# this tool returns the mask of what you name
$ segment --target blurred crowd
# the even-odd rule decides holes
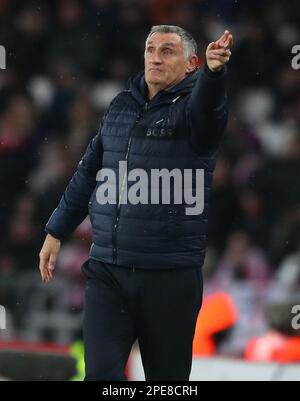
[[[300,302],[300,70],[294,70],[291,65],[293,45],[300,44],[300,1],[258,0],[46,0],[40,1],[0,0],[0,44],[6,48],[7,66],[0,73],[0,302],[7,308],[9,328],[0,332],[0,337],[42,340],[69,341],[67,336],[57,336],[55,331],[49,334],[49,327],[41,322],[41,315],[48,313],[47,324],[55,304],[55,296],[60,298],[55,321],[72,328],[74,337],[78,335],[76,319],[82,308],[84,288],[80,267],[88,257],[91,237],[90,223],[87,219],[63,245],[57,268],[55,284],[49,284],[48,289],[40,283],[38,275],[38,254],[45,236],[44,225],[58,202],[88,142],[95,134],[101,118],[112,98],[122,90],[128,78],[143,68],[143,51],[145,38],[152,25],[164,23],[182,26],[191,32],[198,42],[200,58],[203,64],[206,46],[228,29],[234,34],[233,55],[229,65],[228,88],[230,116],[214,177],[210,214],[209,240],[204,270],[207,296],[218,289],[231,294],[239,310],[239,319],[234,331],[224,345],[224,353],[241,355],[248,340],[267,331],[270,325],[267,309],[274,302]],[[59,282],[63,283],[60,294],[55,286]],[[44,327],[44,331],[33,332],[33,327]],[[66,315],[61,316],[62,304]]]

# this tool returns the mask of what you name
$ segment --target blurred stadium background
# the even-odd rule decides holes
[[[0,301],[6,310],[6,329],[0,329],[0,376],[12,379],[36,380],[57,379],[66,380],[82,373],[81,322],[85,284],[79,268],[88,257],[91,235],[90,223],[87,219],[63,245],[54,281],[48,285],[41,283],[38,270],[38,254],[44,238],[44,225],[55,207],[89,140],[95,134],[100,120],[110,101],[123,87],[128,77],[142,69],[144,41],[151,25],[165,23],[182,26],[193,34],[199,45],[199,53],[202,63],[207,44],[220,36],[225,29],[231,30],[234,36],[233,56],[229,66],[228,91],[230,106],[230,117],[215,173],[210,216],[209,241],[204,269],[205,279],[205,312],[206,332],[197,331],[194,346],[195,362],[204,356],[240,360],[288,363],[300,363],[300,330],[292,329],[292,305],[300,305],[300,72],[292,67],[292,47],[300,44],[300,3],[296,0],[175,0],[46,0],[42,1],[0,0],[0,44],[6,48],[6,69],[0,71]],[[300,379],[300,365],[295,375]],[[201,379],[201,372],[192,378]]]

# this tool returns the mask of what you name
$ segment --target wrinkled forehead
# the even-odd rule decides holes
[[[147,45],[145,46],[152,45],[157,47],[168,46],[176,48],[183,48],[183,45],[181,37],[178,34],[174,33],[167,33],[155,32],[147,39],[145,45]]]

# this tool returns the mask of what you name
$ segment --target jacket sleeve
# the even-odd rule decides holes
[[[192,146],[199,154],[209,156],[215,153],[219,146],[227,121],[228,115],[226,91],[225,90],[225,77],[227,73],[227,69],[226,65],[222,70],[213,73],[208,67],[206,63],[197,80],[188,103],[187,110],[187,119],[191,135],[190,139]]]
[[[92,193],[96,185],[96,175],[102,164],[102,158],[103,152],[101,136],[102,121],[97,134],[90,142],[86,150],[84,155],[79,163],[76,171],[70,181],[61,199],[57,208],[55,209],[46,225],[45,230],[46,232],[59,239],[63,239],[68,235],[84,220],[88,213],[88,204]]]

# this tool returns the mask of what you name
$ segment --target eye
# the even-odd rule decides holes
[[[147,49],[146,47],[146,52],[151,53],[153,52],[153,47],[148,47]]]
[[[167,48],[163,50],[163,52],[165,55],[169,55],[173,54],[173,51],[169,48]]]

